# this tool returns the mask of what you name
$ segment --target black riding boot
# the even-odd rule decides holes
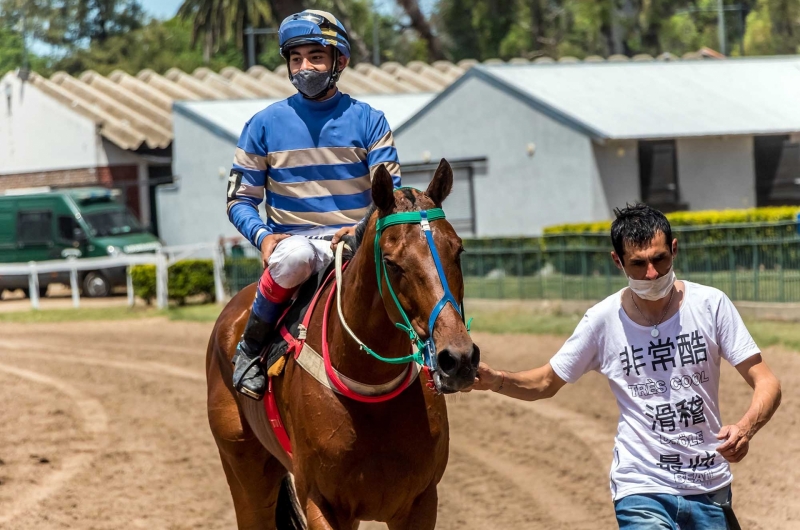
[[[266,390],[267,384],[265,374],[259,358],[268,336],[274,328],[274,324],[263,322],[252,310],[233,359],[234,366],[233,377],[233,386],[240,393],[254,400],[261,400]]]

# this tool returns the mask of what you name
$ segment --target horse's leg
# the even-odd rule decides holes
[[[256,439],[239,442],[239,447],[231,448],[225,452],[220,448],[221,459],[233,499],[238,528],[242,530],[275,530],[277,499],[282,478],[286,475],[286,471],[277,459],[268,454]],[[260,449],[254,447],[257,443]]]
[[[208,386],[208,415],[210,427],[216,441],[233,500],[239,529],[258,530],[274,530],[276,505],[282,479],[287,472],[277,459],[273,457],[259,441],[244,418],[230,387],[223,378],[230,374],[221,370],[221,356],[214,356],[212,351],[209,355],[207,366]]]
[[[312,493],[307,498],[305,502],[308,530],[356,530],[358,527],[358,521],[348,518],[337,517],[335,512],[326,501],[316,494]]]
[[[431,484],[428,489],[416,498],[408,514],[393,520],[387,523],[389,530],[433,530],[436,524],[438,505],[438,497],[436,484]]]

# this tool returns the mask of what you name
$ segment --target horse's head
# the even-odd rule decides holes
[[[448,221],[435,213],[452,189],[453,173],[448,161],[442,160],[425,193],[409,188],[394,189],[391,175],[382,165],[377,169],[372,182],[372,195],[380,224],[394,219],[401,222],[387,225],[381,230],[376,257],[382,260],[381,272],[378,280],[387,312],[395,322],[404,323],[403,311],[418,337],[436,347],[431,348],[434,381],[437,389],[445,393],[453,393],[473,384],[480,358],[479,348],[473,343],[460,313],[465,289],[459,260],[463,250],[462,241]],[[429,221],[403,222],[404,217],[395,214],[424,211]]]

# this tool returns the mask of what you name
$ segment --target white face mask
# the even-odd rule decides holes
[[[635,280],[629,277],[628,278],[629,285],[632,291],[638,296],[643,299],[653,301],[662,299],[669,295],[676,278],[673,267],[670,267],[669,271],[664,275],[654,280]]]

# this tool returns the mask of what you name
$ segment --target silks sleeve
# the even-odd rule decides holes
[[[368,118],[367,129],[367,160],[370,171],[370,177],[374,176],[374,172],[380,164],[383,164],[392,176],[396,188],[401,186],[401,171],[398,156],[391,129],[383,113],[373,109]]]
[[[259,249],[262,239],[273,232],[259,215],[259,205],[264,201],[267,163],[267,152],[264,127],[258,124],[257,116],[245,124],[236,148],[232,167],[229,178],[227,194],[227,207],[228,217],[240,233]]]

